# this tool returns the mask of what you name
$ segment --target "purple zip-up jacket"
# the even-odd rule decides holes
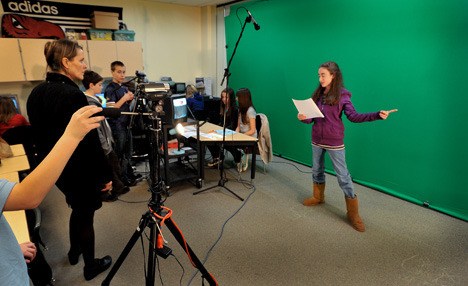
[[[333,146],[344,146],[344,125],[342,119],[343,112],[350,121],[356,123],[366,122],[381,119],[379,112],[367,113],[358,113],[355,109],[350,99],[351,93],[347,90],[343,88],[341,92],[341,96],[338,104],[334,105],[329,105],[323,104],[322,100],[318,100],[316,103],[318,107],[324,116],[324,118],[314,118],[302,120],[302,122],[310,124],[310,123],[314,123],[312,129],[312,143],[320,145]]]

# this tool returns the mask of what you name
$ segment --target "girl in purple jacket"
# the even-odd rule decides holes
[[[325,179],[324,154],[328,152],[336,174],[338,182],[345,195],[345,199],[347,208],[347,216],[351,224],[357,231],[364,232],[365,226],[360,217],[358,211],[358,201],[354,191],[353,183],[345,161],[344,129],[344,125],[341,119],[343,112],[351,122],[359,123],[381,119],[386,119],[391,112],[397,111],[396,109],[364,114],[357,113],[350,99],[351,93],[344,88],[342,74],[337,63],[329,61],[322,64],[318,70],[319,82],[318,86],[312,95],[312,98],[324,116],[323,118],[307,118],[302,114],[298,114],[298,119],[303,122],[309,124],[313,123],[312,132],[312,141],[313,163],[312,171],[313,185],[313,193],[312,197],[305,199],[303,204],[307,206],[314,206],[324,202]]]

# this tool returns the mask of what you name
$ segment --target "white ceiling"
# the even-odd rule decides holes
[[[232,0],[153,0],[151,1],[159,2],[175,4],[191,6],[195,6],[200,7],[214,5],[222,4],[234,1]]]

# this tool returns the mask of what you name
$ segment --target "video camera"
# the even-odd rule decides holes
[[[146,82],[146,74],[142,72],[137,70],[135,74],[137,81],[135,89],[135,96],[137,103],[136,103],[134,111],[139,112],[151,110],[151,111],[155,111],[157,115],[162,116],[164,115],[164,109],[165,99],[171,96],[171,92],[170,87],[167,83],[157,82]]]

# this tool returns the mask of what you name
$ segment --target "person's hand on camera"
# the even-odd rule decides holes
[[[35,258],[37,251],[35,244],[31,242],[23,242],[25,243],[21,243],[20,246],[23,256],[25,259],[26,263],[29,263]]]
[[[72,138],[76,140],[81,141],[89,131],[96,128],[100,126],[99,122],[105,119],[105,117],[99,116],[92,117],[92,115],[98,112],[102,111],[102,108],[95,106],[88,105],[88,106],[83,107],[76,111],[71,118],[68,124],[63,136]]]

